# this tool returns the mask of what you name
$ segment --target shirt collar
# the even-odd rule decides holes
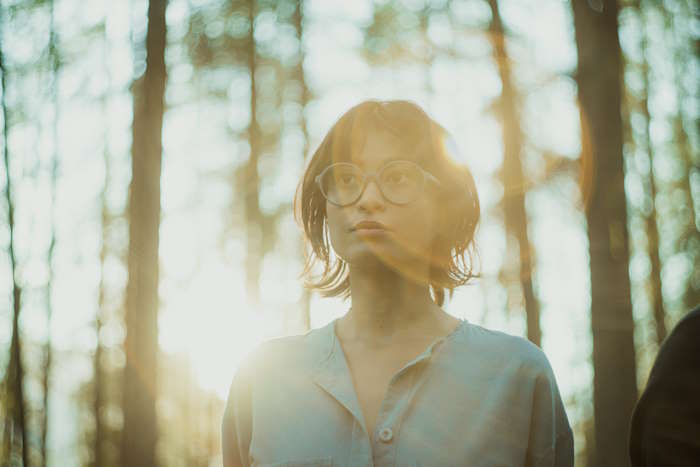
[[[335,332],[335,320],[317,329],[315,333],[315,343],[313,347],[318,358],[313,376],[314,382],[326,391],[350,412],[367,432],[354,388],[351,375],[341,346]],[[422,362],[427,362],[439,345],[448,339],[454,338],[465,329],[468,320],[461,320],[458,326],[449,334],[436,339],[418,356],[403,366],[396,375],[400,374],[412,366]]]

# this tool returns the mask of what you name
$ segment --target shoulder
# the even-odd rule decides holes
[[[674,328],[668,338],[668,341],[683,341],[687,340],[691,344],[695,344],[696,347],[700,345],[700,340],[696,337],[700,331],[700,304],[685,315]]]
[[[700,320],[700,304],[698,304],[695,308],[686,315],[683,320]]]
[[[266,339],[253,348],[241,362],[240,371],[250,375],[260,376],[266,374],[276,374],[281,375],[292,370],[302,371],[312,367],[323,355],[324,349],[319,335],[320,329],[313,329],[301,334],[276,337]]]
[[[517,365],[548,374],[552,373],[551,366],[548,359],[542,349],[523,337],[513,335],[503,332],[489,329],[469,322],[464,333],[464,343],[468,352],[483,356],[493,363],[499,363],[503,365]]]
[[[629,443],[631,456],[635,463],[642,463],[651,456],[671,456],[682,455],[690,449],[700,450],[700,446],[689,442],[677,433],[692,436],[698,433],[698,424],[694,423],[693,414],[700,411],[697,395],[700,391],[700,317],[700,305],[680,320],[659,350],[645,388],[633,412],[631,423]],[[676,433],[673,437],[668,434]]]
[[[531,432],[534,452],[544,455],[560,455],[559,450],[567,451],[566,444],[572,442],[572,435],[555,376],[549,361],[543,350],[524,338],[470,324],[462,335],[462,345],[457,353],[458,367],[463,374],[471,392],[475,386],[482,395],[482,402],[494,397],[502,407],[507,407],[508,417],[528,420],[529,426],[535,431]]]
[[[664,345],[669,345],[668,343],[674,343],[674,341],[684,341],[685,339],[692,338],[692,342],[698,344],[700,341],[694,338],[700,330],[700,305],[689,312],[678,322],[664,343]]]
[[[695,374],[700,367],[700,340],[698,336],[700,332],[700,305],[681,319],[663,343],[660,348],[649,377],[649,384],[654,384],[658,380],[667,380],[675,385],[677,381],[684,381],[690,375]],[[697,378],[688,378],[692,381],[697,381]]]

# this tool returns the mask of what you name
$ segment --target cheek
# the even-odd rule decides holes
[[[412,262],[416,260],[420,262],[431,262],[433,254],[433,240],[436,233],[436,218],[432,208],[422,203],[403,207],[396,217],[395,228],[396,226],[395,241],[396,249],[393,249],[391,256]]]
[[[326,212],[326,216],[330,239],[331,245],[334,251],[338,254],[342,256],[342,252],[344,248],[344,234],[346,230],[344,226],[345,220],[343,215],[338,208],[327,203]]]
[[[407,242],[419,250],[429,252],[425,250],[430,248],[437,232],[438,215],[435,204],[426,202],[422,202],[407,209],[403,217],[405,224],[401,230],[405,237]]]

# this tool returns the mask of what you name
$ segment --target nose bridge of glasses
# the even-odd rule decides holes
[[[365,173],[364,176],[361,192],[358,199],[363,199],[367,195],[368,191],[373,190],[377,190],[373,197],[384,198],[384,194],[381,187],[381,184],[378,173]],[[371,184],[374,187],[370,188]]]

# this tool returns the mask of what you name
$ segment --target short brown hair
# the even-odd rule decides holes
[[[450,156],[448,146],[452,141],[445,129],[431,118],[417,104],[402,100],[381,101],[369,100],[356,105],[342,115],[329,131],[310,160],[297,190],[294,202],[295,217],[303,228],[309,249],[303,274],[306,287],[318,290],[324,296],[349,297],[350,287],[347,263],[340,258],[333,258],[326,215],[326,200],[315,182],[315,177],[333,162],[350,159],[355,145],[362,144],[364,135],[371,131],[388,131],[399,138],[399,143],[406,153],[441,181],[440,204],[447,210],[440,219],[441,227],[434,243],[432,255],[436,260],[431,263],[429,285],[436,303],[441,306],[444,302],[446,289],[450,295],[455,287],[466,284],[471,278],[481,276],[473,272],[473,254],[477,252],[474,237],[480,215],[480,205],[473,176],[467,167],[455,163]],[[318,261],[323,265],[323,272],[316,278],[311,270]]]

